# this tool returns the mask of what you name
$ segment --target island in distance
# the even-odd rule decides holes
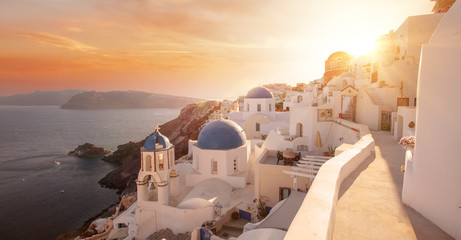
[[[52,91],[43,91],[39,90],[31,93],[25,94],[17,94],[9,96],[0,96],[0,105],[28,106],[58,106],[64,104],[70,100],[73,96],[80,93],[85,92],[85,90],[78,90],[68,89],[70,90]]]
[[[181,108],[191,103],[197,103],[202,102],[205,100],[195,98],[183,97],[168,95],[134,91],[121,91],[99,92],[92,91],[90,92],[85,92],[74,95],[69,101],[61,106],[62,109],[117,109],[140,108]]]

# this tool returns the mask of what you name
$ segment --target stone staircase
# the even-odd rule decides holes
[[[374,105],[385,105],[385,104],[381,98],[380,98],[378,94],[376,94],[376,90],[373,88],[368,88],[364,90],[366,91],[366,92],[370,98]]]
[[[222,228],[216,235],[224,239],[229,239],[236,238],[242,234],[244,225],[249,222],[247,220],[240,218],[236,220],[233,220],[224,224]]]

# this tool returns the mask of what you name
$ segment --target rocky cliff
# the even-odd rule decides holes
[[[93,144],[89,143],[84,143],[86,144],[80,145],[74,150],[69,152],[68,155],[71,156],[76,156],[82,158],[90,158],[105,155],[112,152],[101,147],[98,147]]]
[[[175,157],[178,158],[187,154],[188,150],[188,139],[197,139],[199,132],[211,113],[220,105],[215,101],[209,101],[196,104],[190,104],[182,109],[178,117],[160,126],[160,132],[169,138],[170,142],[175,145]],[[115,169],[98,182],[105,187],[120,189],[120,191],[127,190],[127,192],[135,191],[135,185],[134,181],[137,177],[140,167],[140,149],[144,144],[145,140],[138,142],[131,142],[118,146],[117,150],[111,155],[104,157],[103,160],[117,164],[119,167]]]
[[[74,96],[66,103],[60,106],[64,109],[116,109],[139,108],[181,108],[188,104],[202,102],[203,100],[194,98],[182,97],[168,95],[134,91],[122,91],[100,92],[93,92],[85,92]]]

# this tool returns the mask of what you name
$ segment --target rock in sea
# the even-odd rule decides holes
[[[93,144],[89,143],[84,143],[86,144],[80,145],[73,151],[71,151],[67,154],[70,156],[76,156],[82,158],[88,158],[100,156],[110,153],[111,151],[105,149],[101,147],[97,147]]]

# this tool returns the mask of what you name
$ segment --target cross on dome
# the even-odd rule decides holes
[[[159,132],[160,128],[158,124],[157,123],[155,130],[157,132]]]

